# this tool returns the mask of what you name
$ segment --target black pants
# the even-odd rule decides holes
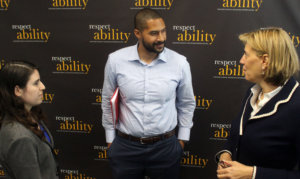
[[[111,146],[108,151],[108,155],[114,178],[117,179],[144,179],[144,176],[148,176],[151,179],[179,179],[180,162],[183,152],[182,148],[178,140],[175,135],[169,138],[159,141],[153,144],[140,144],[139,142],[135,142],[116,136]]]

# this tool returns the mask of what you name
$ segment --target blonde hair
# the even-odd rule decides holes
[[[264,79],[265,81],[273,84],[274,85],[283,85],[285,81],[291,77],[299,71],[299,64],[297,52],[292,41],[287,32],[281,28],[271,27],[263,28],[256,30],[252,32],[246,33],[239,35],[239,39],[245,44],[249,45],[256,53],[260,57],[264,55],[264,54],[268,54],[269,60],[268,68],[266,69]]]

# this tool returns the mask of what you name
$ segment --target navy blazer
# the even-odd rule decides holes
[[[43,127],[47,132],[52,142],[49,143],[42,140],[31,131],[23,125],[18,122],[8,120],[8,117],[6,116],[2,124],[0,132],[0,162],[4,169],[6,175],[8,179],[58,179],[57,172],[57,164],[54,157],[53,148],[53,139],[49,131],[46,126],[42,123]]]
[[[243,101],[243,106],[237,119],[232,122],[232,126],[230,136],[225,146],[225,150],[229,150],[232,154],[232,159],[247,165],[257,167],[255,179],[300,179],[300,174],[298,164],[300,160],[300,91],[298,82],[292,77],[283,87],[280,92],[268,101],[257,114],[250,118],[250,115],[253,110],[250,104],[250,100],[253,94],[249,88],[246,97]]]

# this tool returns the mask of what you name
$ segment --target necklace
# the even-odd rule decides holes
[[[263,94],[262,90],[259,94],[258,99],[258,100],[262,101],[260,100],[263,100],[264,97],[262,96]]]
[[[256,104],[256,105],[260,104],[258,103],[263,100],[263,96],[262,98],[263,92],[261,90],[260,92],[257,99]]]

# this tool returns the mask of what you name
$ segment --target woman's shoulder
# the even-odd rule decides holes
[[[299,107],[300,105],[300,86],[296,83],[292,89],[291,90],[289,94],[287,94],[289,99],[290,99],[292,105],[295,106]]]
[[[5,119],[2,124],[0,132],[0,140],[3,145],[3,142],[9,143],[13,141],[19,140],[23,138],[32,138],[32,132],[19,122],[12,120]]]

